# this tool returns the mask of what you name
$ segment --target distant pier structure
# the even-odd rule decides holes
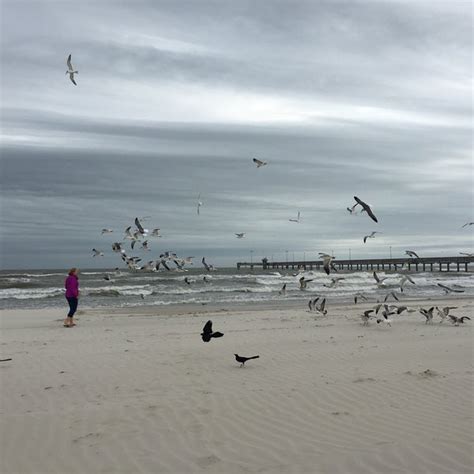
[[[404,268],[410,271],[434,271],[438,272],[447,271],[462,271],[466,272],[474,270],[474,268],[470,269],[469,265],[474,263],[474,257],[468,256],[456,256],[454,257],[405,258],[360,259],[340,260],[336,258],[332,261],[337,270],[360,271],[378,270],[387,271],[396,271]],[[265,258],[258,262],[237,262],[237,269],[246,268],[252,269],[255,267],[265,270],[291,269],[314,270],[321,270],[324,263],[320,260],[312,261],[270,261]]]

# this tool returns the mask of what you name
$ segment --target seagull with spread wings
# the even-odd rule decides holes
[[[77,83],[75,82],[74,75],[79,73],[78,72],[78,71],[74,69],[71,59],[71,55],[70,53],[67,59],[67,63],[68,69],[65,74],[69,74],[69,77],[72,83],[77,86]]]
[[[372,209],[371,205],[370,205],[366,203],[356,196],[354,196],[354,198],[357,204],[362,205],[360,206],[364,209],[360,212],[366,212],[369,217],[375,222],[378,222],[377,218],[373,212]]]
[[[259,168],[268,164],[266,161],[263,161],[256,158],[253,158],[253,162],[256,164],[257,168]]]

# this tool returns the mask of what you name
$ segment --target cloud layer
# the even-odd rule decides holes
[[[358,257],[388,255],[390,245],[397,256],[409,247],[427,255],[472,251],[472,232],[459,227],[472,218],[472,15],[470,2],[267,2],[134,2],[132,6],[116,2],[7,2],[2,15],[2,179],[2,268],[116,265],[109,246],[137,216],[152,215],[149,226],[160,227],[164,237],[152,245],[151,257],[164,250],[213,258],[218,265],[233,265],[237,260],[270,256],[283,259],[287,249],[297,257],[315,258],[318,251],[334,251],[339,258]],[[345,210],[355,193],[374,205],[381,224],[374,226],[366,216],[350,217]],[[69,52],[78,71],[76,88],[64,74]],[[99,264],[89,256],[92,246],[110,252]],[[254,155],[270,163],[257,171],[250,160]],[[102,226],[116,229],[113,239],[99,237]],[[374,229],[383,233],[364,245],[361,238]],[[198,193],[204,202],[199,218],[194,211]],[[303,218],[299,225],[287,221],[300,210]],[[236,240],[233,232],[247,232],[247,239]]]

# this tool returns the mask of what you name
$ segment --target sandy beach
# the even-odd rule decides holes
[[[331,306],[328,317],[316,316],[303,308],[257,308],[226,309],[198,307],[81,310],[76,328],[62,328],[63,310],[14,310],[2,312],[1,358],[14,359],[0,364],[2,473],[198,473],[467,473],[473,470],[473,331],[471,322],[457,328],[449,323],[426,325],[419,312],[396,317],[392,328],[373,323],[363,328],[359,316],[368,305]],[[473,301],[469,299],[412,302],[411,306],[458,305],[457,315],[472,315]],[[198,336],[206,320],[212,319],[216,328],[226,335],[207,344]],[[234,352],[244,356],[261,355],[241,369],[234,359]]]

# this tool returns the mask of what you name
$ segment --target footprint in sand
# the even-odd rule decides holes
[[[220,461],[220,458],[214,455],[210,455],[210,456],[198,458],[197,463],[201,468],[206,468]]]

